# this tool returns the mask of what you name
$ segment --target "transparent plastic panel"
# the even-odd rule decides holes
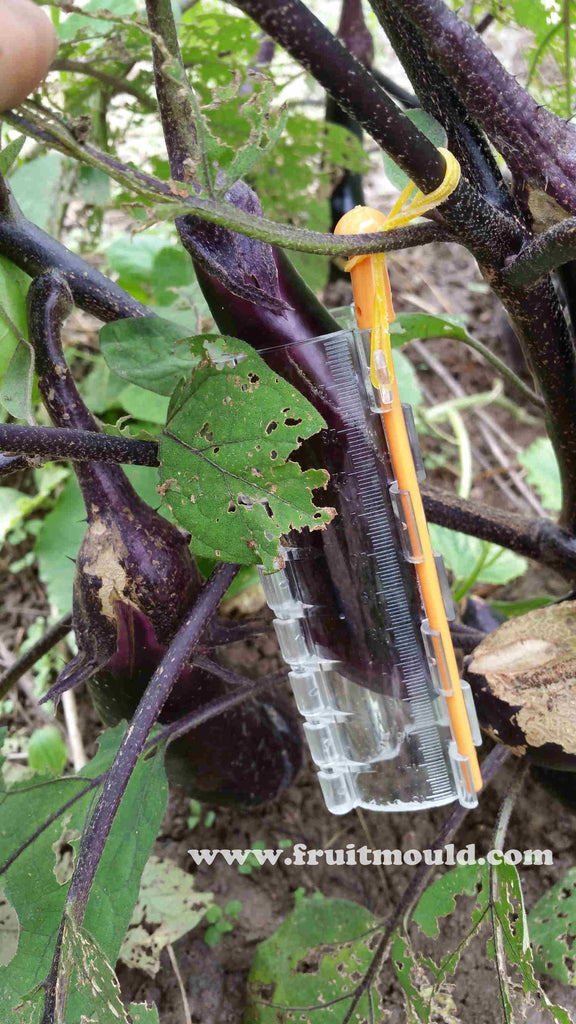
[[[279,618],[288,619],[301,615],[303,611],[302,603],[294,595],[290,579],[287,573],[280,571],[269,573],[264,571],[262,567],[259,567],[259,575],[261,584],[263,588],[267,604]]]
[[[402,549],[407,560],[414,564],[423,562],[424,558],[419,534],[413,509],[412,501],[410,493],[399,489],[395,481],[390,487],[390,493],[394,510],[400,526],[400,538]]]
[[[434,551],[433,553],[445,610],[447,621],[454,621],[456,615],[456,611],[450,586],[447,575],[443,557],[440,552]]]
[[[450,681],[450,677],[445,655],[443,642],[440,632],[431,628],[428,619],[424,619],[421,625],[421,631],[434,686],[437,692],[445,697],[454,695]]]
[[[305,722],[304,729],[312,758],[317,766],[324,768],[346,767],[347,760],[341,748],[339,740],[339,733],[335,723],[322,719],[312,719]]]
[[[315,656],[313,646],[310,642],[304,619],[275,619],[274,626],[279,642],[280,650],[285,661],[290,665],[298,665],[315,661]]]
[[[312,381],[310,394],[327,423],[326,429],[303,444],[298,453],[304,467],[326,468],[331,476],[321,501],[336,508],[337,516],[325,530],[292,532],[284,540],[285,565],[265,592],[276,616],[275,625],[283,656],[291,668],[290,679],[328,808],[338,815],[358,806],[377,811],[417,810],[445,804],[460,797],[471,798],[465,784],[466,766],[454,761],[442,674],[446,667],[440,636],[422,623],[421,598],[413,562],[420,552],[413,540],[413,510],[399,493],[396,500],[410,545],[408,562],[398,543],[399,530],[390,487],[395,483],[381,418],[382,399],[369,380],[369,331],[348,330],[288,347],[286,358],[278,348],[270,351],[270,365],[288,376],[299,389],[304,381]],[[299,375],[289,377],[295,365]]]
[[[326,805],[331,813],[339,815],[347,813],[359,805],[353,776],[347,769],[339,771],[319,770],[318,777]]]
[[[459,802],[466,807],[473,808],[477,806],[478,800],[472,778],[468,758],[458,752],[455,742],[450,743],[450,755]]]
[[[482,746],[482,737],[475,706],[473,694],[470,685],[467,681],[461,679],[460,681],[466,707],[471,728],[473,742],[475,746]]]
[[[426,479],[426,471],[424,465],[417,432],[416,429],[412,407],[406,403],[402,403],[402,407],[408,436],[412,453],[417,478],[420,483]]]

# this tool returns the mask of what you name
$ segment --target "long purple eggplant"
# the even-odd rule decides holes
[[[103,720],[110,725],[132,715],[150,679],[198,594],[203,582],[189,550],[189,536],[149,507],[136,493],[120,467],[94,463],[74,463],[86,507],[87,529],[77,558],[74,587],[73,622],[79,653],[62,673],[48,696],[54,697],[85,680]],[[212,720],[168,746],[166,764],[170,779],[185,786],[191,795],[219,804],[259,805],[277,797],[294,778],[301,763],[301,742],[291,712],[278,697],[257,697]],[[60,339],[61,325],[73,306],[68,285],[58,274],[40,275],[30,286],[28,305],[30,335],[34,340],[39,389],[54,425],[94,431],[100,429],[80,397],[63,355]],[[171,723],[232,691],[229,685],[213,674],[189,666],[182,674],[160,714],[160,722]]]

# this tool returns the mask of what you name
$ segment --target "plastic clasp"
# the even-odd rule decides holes
[[[403,552],[406,559],[413,564],[421,563],[425,560],[413,508],[410,491],[400,490],[396,481],[389,488],[394,511],[400,525],[400,539]]]
[[[428,619],[424,619],[421,625],[421,631],[435,691],[445,697],[453,696],[453,692],[441,634],[430,626]]]

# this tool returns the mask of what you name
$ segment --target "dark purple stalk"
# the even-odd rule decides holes
[[[429,488],[423,488],[422,493],[425,510],[429,521],[498,544],[534,560],[542,562],[574,584],[576,580],[576,540],[573,535],[555,524],[552,520],[541,518],[529,518],[489,506],[461,499],[454,495]]]
[[[534,237],[532,241],[524,247],[518,255],[509,260],[502,274],[503,282],[510,285],[531,285],[541,277],[576,258],[576,218],[570,217],[554,225],[544,232]]]
[[[72,614],[67,614],[47,630],[44,635],[29,648],[26,652],[4,671],[0,675],[0,700],[4,698],[14,684],[44,655],[50,650],[72,630]]]
[[[238,6],[289,52],[393,159],[424,192],[430,192],[442,182],[445,172],[444,161],[436,148],[412,124],[387,95],[367,69],[349,53],[300,0],[284,0],[281,6],[269,0],[238,0]],[[517,252],[523,235],[514,220],[498,211],[480,195],[473,184],[463,178],[458,187],[441,208],[446,222],[479,260],[490,265],[498,265],[504,254]]]
[[[376,14],[386,17],[391,8],[409,20],[417,31],[425,38],[428,51],[456,88],[468,111],[480,124],[515,176],[532,190],[543,192],[568,213],[576,212],[576,133],[573,127],[537,103],[505,69],[474,29],[440,0],[370,0]]]
[[[377,13],[397,56],[402,62],[420,102],[421,107],[437,119],[445,128],[448,138],[448,147],[459,161],[463,172],[477,187],[491,204],[509,216],[518,217],[519,211],[505,183],[484,135],[470,114],[451,81],[428,55],[425,39],[394,4],[382,2],[377,7]]]
[[[184,669],[204,630],[238,571],[239,566],[220,562],[215,568],[173,641],[168,651],[148,684],[107,776],[100,797],[84,834],[75,870],[67,894],[62,922],[46,987],[45,1004],[41,1024],[52,1024],[56,1012],[64,1015],[67,984],[57,986],[62,970],[67,974],[67,966],[61,961],[64,920],[68,915],[78,928],[82,924],[91,888],[105,844],[132,773],[150,732],[172,688]],[[57,987],[59,991],[60,1002],[57,1007]]]
[[[30,468],[30,460],[22,456],[9,456],[0,454],[0,479],[7,477]]]
[[[0,451],[23,453],[32,456],[38,456],[45,460],[70,460],[80,462],[97,462],[113,464],[121,463],[150,466],[159,466],[157,442],[115,436],[83,430],[29,426],[14,424],[0,424]]]
[[[286,672],[280,671],[272,675],[265,676],[252,680],[237,678],[236,685],[236,692],[232,692],[227,696],[213,701],[196,711],[162,728],[160,735],[149,742],[144,751],[154,747],[165,740],[170,743],[184,736],[192,730],[218,716],[238,707],[252,697],[283,682],[286,678]]]
[[[81,258],[23,216],[13,198],[6,182],[0,178],[0,253],[33,278],[50,270],[56,270],[67,282],[76,305],[106,322],[129,317],[154,315],[151,311]]]

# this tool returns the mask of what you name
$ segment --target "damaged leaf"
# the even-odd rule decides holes
[[[172,861],[151,856],[143,872],[138,900],[126,935],[120,951],[120,958],[130,967],[142,970],[154,977],[160,968],[160,953],[164,947],[175,942],[198,924],[204,916],[207,908],[213,901],[213,893],[195,892],[193,876],[185,872]]]
[[[68,802],[85,789],[89,780],[98,777],[110,767],[126,728],[123,723],[101,735],[97,754],[82,770],[81,777],[69,776],[33,786],[27,781],[0,792],[3,809],[0,837],[0,863],[4,863],[53,815],[58,815],[13,861],[3,876],[6,897],[18,917],[20,928],[17,951],[8,964],[0,968],[0,1005],[7,1016],[18,1024],[22,1021],[38,1021],[35,990],[49,971],[74,858],[99,787],[91,788],[68,807]],[[166,802],[167,792],[162,756],[139,760],[120,805],[93,884],[84,922],[86,930],[110,964],[115,962],[137,898],[142,872],[158,830]],[[72,989],[65,1017],[66,1024],[80,1024],[83,1016],[90,1020],[80,994]],[[108,1020],[101,1006],[93,1019],[103,1022]],[[19,1014],[10,1012],[21,1002],[23,1007]]]
[[[190,340],[191,351],[203,357],[190,382],[177,389],[172,398],[167,424],[160,440],[162,495],[178,522],[192,534],[191,548],[195,554],[245,564],[261,563],[273,570],[281,536],[293,529],[322,529],[333,517],[335,510],[317,507],[312,500],[312,490],[326,485],[329,475],[323,470],[302,470],[288,458],[302,442],[325,426],[323,419],[303,396],[271,370],[249,345],[237,339],[214,336],[200,336]]]
[[[569,869],[562,879],[538,900],[528,915],[528,919],[534,955],[534,965],[537,970],[545,973],[566,984],[576,985],[576,971],[574,961],[574,943],[576,935],[576,866]]]
[[[339,1024],[345,1017],[350,1005],[349,999],[333,1002],[348,993],[352,995],[368,969],[382,932],[374,929],[377,921],[366,908],[345,899],[300,899],[295,908],[276,932],[258,946],[249,976],[247,1003],[243,1024],[276,1024],[294,1019],[309,1024],[321,1020],[327,1024]],[[351,1024],[372,1019],[380,1020],[383,1009],[378,993],[372,990],[374,1017],[370,1015],[368,994],[363,995],[351,1019]]]

